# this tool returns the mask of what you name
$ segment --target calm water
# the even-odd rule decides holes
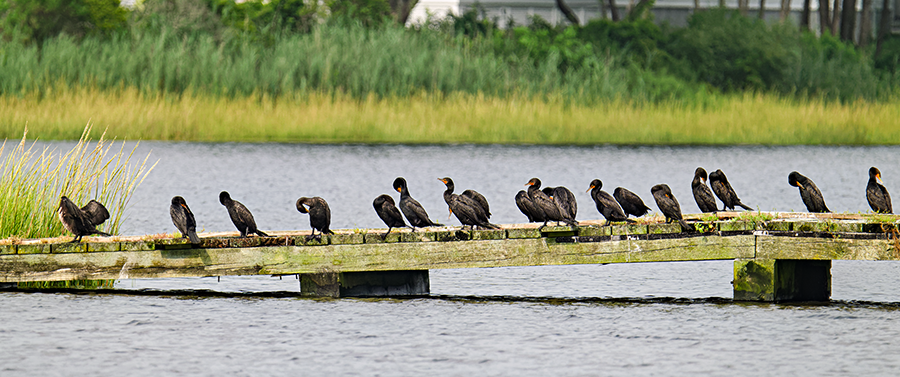
[[[652,375],[695,374],[896,375],[900,370],[900,293],[900,264],[891,262],[834,262],[832,305],[810,306],[730,303],[731,261],[431,271],[431,299],[306,299],[297,297],[298,283],[294,278],[238,277],[119,281],[116,288],[125,294],[70,294],[0,293],[0,338],[6,349],[0,356],[0,376],[64,375],[316,375],[333,374],[386,375],[438,374],[443,375]],[[139,154],[151,153],[160,163],[136,193],[123,228],[124,234],[174,233],[167,211],[172,195],[184,195],[204,231],[234,230],[216,196],[224,189],[249,207],[262,230],[308,229],[308,218],[295,210],[294,201],[301,196],[323,196],[332,206],[333,228],[382,227],[370,204],[378,194],[392,193],[391,182],[396,176],[406,176],[412,193],[438,221],[459,224],[448,218],[438,177],[452,176],[459,190],[475,188],[491,200],[494,223],[523,222],[512,198],[531,177],[540,177],[545,185],[567,185],[580,199],[579,220],[600,218],[585,191],[591,179],[601,178],[609,191],[620,185],[638,193],[655,210],[648,188],[657,183],[668,183],[686,212],[697,212],[689,187],[694,168],[723,169],[745,204],[764,210],[803,210],[797,190],[787,184],[787,174],[795,169],[816,181],[832,211],[867,212],[864,190],[869,166],[879,166],[889,191],[900,187],[900,147],[785,147],[671,148],[665,147],[339,146],[248,144],[142,143]],[[52,143],[63,149],[72,144]]]

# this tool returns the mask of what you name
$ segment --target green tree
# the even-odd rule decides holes
[[[128,10],[121,7],[119,0],[0,0],[0,31],[6,40],[17,39],[27,43],[41,43],[45,40],[63,34],[81,38],[86,35],[108,35],[125,29]]]

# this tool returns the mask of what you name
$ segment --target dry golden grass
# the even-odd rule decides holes
[[[7,138],[19,135],[27,122],[30,137],[44,139],[78,139],[86,122],[90,121],[108,134],[121,139],[208,141],[263,141],[329,143],[513,143],[536,144],[849,144],[900,144],[900,101],[843,103],[815,101],[800,101],[762,94],[720,95],[702,107],[674,102],[658,104],[635,104],[619,101],[593,106],[567,104],[561,100],[542,100],[523,97],[501,98],[461,94],[442,98],[425,94],[412,97],[358,100],[342,96],[315,95],[302,98],[282,97],[275,101],[262,95],[231,99],[192,95],[174,96],[145,96],[134,90],[105,91],[62,88],[45,91],[42,96],[0,97],[0,133]]]

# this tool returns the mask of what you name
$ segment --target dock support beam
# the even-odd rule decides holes
[[[405,270],[401,271],[376,271],[300,274],[301,295],[313,297],[374,297],[427,295],[430,293],[429,274],[428,270]]]
[[[734,270],[733,291],[735,301],[758,301],[779,302],[802,301],[830,301],[831,289],[831,260],[802,260],[744,259],[734,261]]]

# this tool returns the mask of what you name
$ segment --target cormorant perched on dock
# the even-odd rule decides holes
[[[719,199],[723,202],[724,206],[723,211],[727,209],[732,211],[737,205],[747,210],[752,210],[752,208],[743,204],[730,184],[721,169],[719,169],[709,174],[709,180],[712,190]]]
[[[326,201],[320,197],[301,197],[296,202],[296,208],[301,213],[308,213],[310,217],[310,224],[312,228],[311,234],[306,237],[307,241],[315,237],[320,240],[322,234],[335,234],[329,229],[331,218],[331,214],[330,209]],[[315,230],[319,230],[321,234],[315,235]]]
[[[651,187],[651,192],[660,210],[664,215],[666,219],[666,224],[677,220],[681,226],[683,231],[695,231],[694,227],[684,221],[679,203],[672,193],[668,185],[664,184],[659,184]]]
[[[383,241],[390,232],[392,228],[398,228],[407,226],[399,209],[395,206],[395,202],[391,196],[386,194],[382,194],[373,201],[373,206],[378,215],[388,227],[388,231],[382,236]]]
[[[531,178],[525,186],[529,186],[527,193],[535,208],[536,212],[541,212],[544,223],[538,229],[542,229],[547,226],[548,221],[564,222],[571,227],[578,226],[576,221],[565,218],[562,213],[562,210],[556,202],[540,190],[541,182],[538,178]]]
[[[520,211],[527,216],[529,222],[543,222],[543,212],[537,211],[533,203],[525,190],[520,190],[515,197],[516,204]]]
[[[869,170],[869,178],[866,191],[867,195],[867,200],[872,210],[878,213],[892,213],[892,205],[889,193],[883,185],[877,182],[881,180],[881,172],[875,167],[871,167]]]
[[[62,223],[66,229],[72,233],[76,237],[70,242],[80,242],[83,236],[94,234],[98,234],[104,236],[110,236],[110,234],[102,232],[96,229],[96,226],[101,224],[110,217],[106,208],[100,203],[95,200],[92,200],[82,208],[77,207],[67,196],[61,196],[60,202],[57,213]]]
[[[176,196],[171,199],[170,215],[174,225],[181,233],[183,238],[188,238],[192,244],[199,244],[200,240],[196,232],[196,224],[194,215],[187,205],[183,197],[179,196]]]
[[[807,208],[808,211],[814,213],[822,213],[831,212],[825,204],[823,196],[813,181],[793,170],[788,177],[788,181],[791,186],[798,187],[803,202]]]
[[[691,184],[693,195],[696,202],[700,210],[705,213],[716,212],[718,211],[716,201],[710,188],[706,185],[707,173],[702,167],[698,167],[695,171],[695,174]]]
[[[634,222],[629,220],[621,207],[614,197],[607,192],[602,190],[602,181],[598,179],[595,179],[591,181],[589,189],[585,191],[590,192],[591,196],[595,203],[598,211],[603,215],[607,222],[618,221],[627,221]]]
[[[243,204],[231,198],[229,193],[225,191],[222,191],[219,196],[219,200],[222,205],[225,206],[233,223],[239,231],[241,237],[246,237],[250,234],[256,234],[264,237],[268,237],[268,235],[258,229],[252,214]]]
[[[568,189],[562,186],[556,187],[546,187],[542,189],[543,193],[548,196],[559,206],[561,215],[566,219],[574,222],[577,214],[577,202],[574,194]]]
[[[400,209],[413,229],[414,232],[416,226],[420,228],[431,226],[443,226],[443,224],[436,223],[430,220],[427,213],[419,202],[412,198],[409,193],[406,180],[402,177],[397,177],[393,183],[393,188],[400,193],[401,197],[399,204]]]
[[[639,196],[631,191],[622,187],[617,187],[614,191],[613,196],[619,204],[626,215],[632,215],[636,217],[641,217],[650,211],[650,208],[646,206]]]
[[[443,194],[444,199],[451,211],[465,227],[467,225],[473,228],[477,226],[488,229],[499,229],[499,226],[489,223],[483,205],[476,200],[468,196],[453,194],[455,187],[452,179],[448,177],[439,178],[447,187]],[[477,195],[484,199],[484,197],[479,194]]]

